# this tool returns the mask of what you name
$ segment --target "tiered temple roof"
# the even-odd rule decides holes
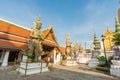
[[[13,23],[2,19],[0,19],[0,50],[1,48],[8,49],[16,49],[27,48],[28,46],[30,34],[30,29],[24,27]],[[52,46],[59,46],[59,45],[55,36],[54,31],[52,26],[49,27],[51,28],[41,31],[40,34],[43,39],[42,44]]]

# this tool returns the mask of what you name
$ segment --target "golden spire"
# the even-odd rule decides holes
[[[120,24],[120,7],[119,7],[118,12],[118,21]],[[119,6],[120,6],[120,0],[119,1]]]
[[[110,28],[108,26],[107,28],[107,32],[111,32]]]

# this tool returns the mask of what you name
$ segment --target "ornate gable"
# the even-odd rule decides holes
[[[57,41],[56,37],[55,36],[54,31],[52,27],[49,28],[49,29],[42,31],[42,35],[45,41],[46,40],[50,40],[48,41],[53,42],[57,44],[58,44]]]

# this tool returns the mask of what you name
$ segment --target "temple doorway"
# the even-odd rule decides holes
[[[19,53],[19,51],[10,51],[8,61],[8,65],[13,65],[13,64],[16,58],[17,59],[18,59]]]
[[[50,59],[51,59],[52,56],[51,56],[52,50],[55,48],[53,46],[43,45],[43,51],[44,51],[44,55],[41,56],[42,59],[43,59],[48,56],[46,53],[46,52],[49,52],[49,57],[50,57]],[[50,60],[51,61],[51,60]]]

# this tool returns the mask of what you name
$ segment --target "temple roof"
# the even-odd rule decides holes
[[[31,30],[29,28],[25,27],[22,26],[14,23],[0,18],[0,22],[3,22],[9,25],[21,28],[27,30]]]
[[[16,48],[20,48],[23,47],[21,48],[26,48],[27,44],[28,41],[29,43],[29,37],[31,29],[26,28],[22,26],[16,24],[5,20],[4,19],[0,19],[0,28],[1,26],[0,31],[0,36],[1,34],[0,39],[4,40],[5,45],[1,44],[3,45],[0,45],[0,47],[4,47],[8,48],[6,47],[11,48],[9,47],[13,48],[12,47]],[[43,44],[50,46],[58,46],[58,44],[54,31],[52,26],[49,26],[51,27],[47,29],[42,31],[43,30],[40,30],[40,34],[43,39]],[[13,43],[19,44],[17,45],[13,45]],[[20,47],[19,45],[20,43]],[[7,45],[8,44],[10,45]]]
[[[19,42],[13,41],[8,40],[0,39],[0,48],[7,48],[12,49],[10,48],[16,49],[27,48],[28,44]]]
[[[65,49],[67,48],[60,46],[58,47],[61,53],[64,54],[65,54]]]
[[[41,36],[42,36],[44,40],[48,40],[55,43],[56,44],[58,44],[57,40],[54,33],[53,27],[49,27],[51,28],[44,30],[41,32]]]

